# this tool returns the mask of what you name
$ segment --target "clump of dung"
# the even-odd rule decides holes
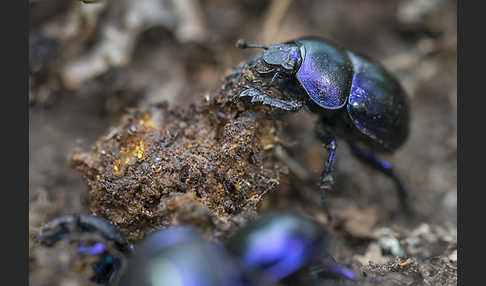
[[[230,234],[237,227],[256,215],[256,209],[265,194],[279,189],[279,180],[282,169],[272,149],[279,144],[279,133],[282,123],[270,107],[259,104],[246,103],[238,99],[243,84],[258,88],[262,81],[255,81],[255,75],[247,68],[236,81],[228,79],[226,87],[218,92],[214,92],[187,106],[179,107],[164,103],[133,109],[122,120],[121,124],[109,131],[107,135],[98,140],[89,152],[75,151],[70,157],[71,164],[86,180],[89,186],[88,199],[92,213],[109,220],[130,240],[140,239],[148,233],[164,227],[186,223],[197,227],[209,236],[216,238]]]

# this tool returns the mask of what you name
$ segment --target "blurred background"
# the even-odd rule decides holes
[[[209,91],[218,89],[232,68],[257,52],[237,50],[234,46],[237,39],[243,38],[252,43],[273,44],[306,35],[318,35],[332,40],[347,48],[367,55],[379,61],[400,80],[411,98],[412,124],[409,141],[394,156],[385,157],[394,164],[410,190],[418,216],[414,218],[396,214],[398,206],[392,183],[388,179],[354,160],[344,144],[338,151],[336,166],[336,192],[331,195],[331,208],[342,222],[339,226],[349,237],[338,257],[351,256],[364,265],[370,260],[380,263],[386,255],[377,236],[393,231],[402,232],[401,242],[407,254],[422,257],[446,256],[453,252],[457,241],[457,174],[457,41],[456,0],[279,0],[268,1],[256,0],[123,0],[88,3],[72,0],[30,0],[29,75],[29,149],[29,229],[32,234],[43,223],[63,213],[90,213],[84,196],[88,187],[78,174],[68,166],[67,155],[77,147],[87,149],[112,126],[117,125],[121,117],[129,108],[164,101],[179,105],[189,104]],[[297,145],[291,155],[311,172],[319,173],[325,153],[313,136],[313,115],[301,112],[289,116],[286,137]],[[425,246],[405,240],[414,237]],[[449,279],[439,285],[455,282]],[[381,251],[375,251],[376,245],[382,247]]]

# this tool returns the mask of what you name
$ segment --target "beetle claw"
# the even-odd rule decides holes
[[[263,95],[261,94],[254,96],[251,100],[252,103],[259,102],[264,102],[265,99]]]

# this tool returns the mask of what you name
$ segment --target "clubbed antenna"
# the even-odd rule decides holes
[[[269,48],[266,46],[253,44],[249,44],[243,39],[239,39],[236,43],[235,45],[236,47],[241,49],[252,48],[259,48],[267,50]]]

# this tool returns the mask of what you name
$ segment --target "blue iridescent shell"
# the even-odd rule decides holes
[[[353,72],[353,67],[345,51],[337,46],[333,44],[314,37],[306,37],[294,41],[301,47],[302,63],[296,74],[296,78],[312,100],[318,105],[327,109],[337,109],[342,107],[346,104],[350,89]]]
[[[308,219],[291,213],[280,212],[270,214],[262,218],[255,223],[242,230],[233,237],[228,244],[228,250],[239,259],[242,268],[246,274],[251,277],[257,277],[258,283],[266,285],[276,282],[294,273],[317,258],[323,257],[323,253],[327,249],[328,241],[328,236],[319,225]]]
[[[106,239],[115,243],[116,245],[122,252],[127,253],[131,251],[130,246],[120,233],[110,223],[103,219],[89,215],[79,214],[69,214],[58,217],[44,226],[37,235],[37,239],[45,245],[50,246],[54,244],[58,241],[67,237],[72,236],[75,238],[83,233],[97,233]]]
[[[163,230],[150,235],[138,244],[136,254],[130,258],[127,268],[120,280],[120,286],[134,285],[141,286],[213,286],[239,286],[243,284],[240,272],[232,260],[221,246],[204,240],[192,230],[186,227],[175,227]]]
[[[302,63],[295,75],[297,80],[314,103],[325,109],[338,109],[346,106],[348,116],[355,127],[383,151],[391,152],[399,147],[405,142],[409,132],[409,105],[407,96],[399,83],[383,66],[368,58],[353,52],[341,48],[332,42],[316,37],[305,37],[287,43],[294,43],[300,46],[301,51]]]
[[[347,106],[347,112],[353,123],[361,132],[383,146],[385,149],[394,150],[404,143],[408,135],[409,129],[409,114],[407,97],[403,89],[397,81],[381,66],[375,62],[363,56],[347,51],[348,55],[354,67],[354,75],[352,81],[352,86]]]
[[[392,152],[403,144],[408,136],[410,122],[408,97],[398,81],[379,64],[372,60],[345,49],[330,41],[319,37],[309,36],[269,46],[248,45],[240,42],[239,47],[262,48],[266,51],[248,62],[261,75],[272,75],[271,85],[275,82],[290,96],[289,100],[284,102],[270,98],[266,104],[285,110],[297,110],[304,104],[309,111],[322,115],[321,119],[327,123],[327,127],[333,130],[336,135],[343,136],[350,142],[359,141],[374,151],[381,152]],[[240,97],[252,96],[252,102],[261,101],[264,96],[262,91],[251,92],[252,88],[241,92]],[[337,110],[337,112],[326,112],[326,110]]]

